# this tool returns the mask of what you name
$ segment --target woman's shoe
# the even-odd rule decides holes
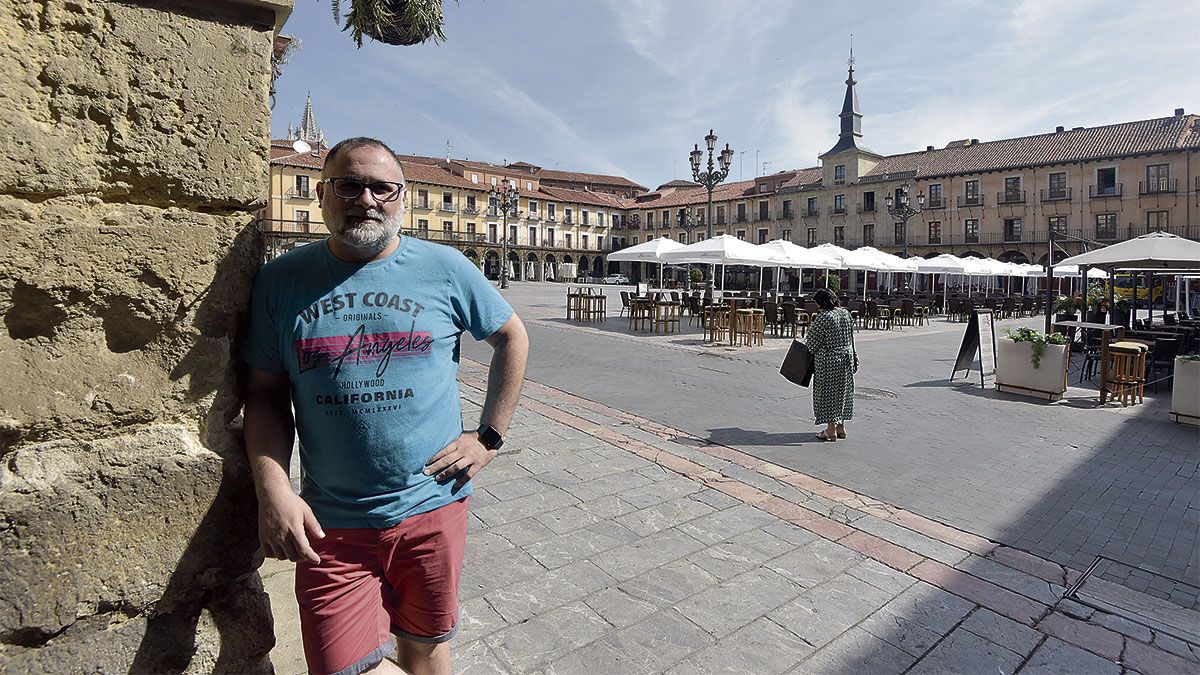
[[[836,442],[836,437],[826,435],[826,433],[824,430],[816,434],[817,438],[829,442]]]
[[[844,427],[835,429],[835,434],[838,439],[846,439],[846,432]]]

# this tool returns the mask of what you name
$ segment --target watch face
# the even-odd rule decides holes
[[[487,425],[481,425],[478,430],[479,437],[482,444],[487,448],[493,450],[499,449],[503,444],[502,436],[493,428]]]

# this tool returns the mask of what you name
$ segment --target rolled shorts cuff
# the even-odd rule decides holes
[[[385,642],[349,666],[331,675],[358,675],[376,666],[389,656],[393,654],[395,650],[394,643],[390,639]]]
[[[393,625],[390,632],[395,636],[413,642],[427,644],[438,644],[449,641],[454,637],[458,630],[460,625],[460,611],[456,615],[456,619],[453,627],[445,633],[437,636],[417,636],[402,630]]]

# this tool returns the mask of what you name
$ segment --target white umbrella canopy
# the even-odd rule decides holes
[[[842,259],[847,268],[852,270],[886,272],[913,272],[917,271],[916,263],[884,252],[872,247],[863,247],[847,252]]]
[[[762,248],[780,255],[788,260],[788,264],[781,266],[829,269],[845,269],[841,258],[820,250],[819,248],[807,248],[799,246],[789,240],[777,239],[761,245]]]
[[[661,257],[664,253],[682,248],[684,245],[668,237],[661,237],[632,246],[610,254],[606,257],[609,261],[646,262],[661,262]]]
[[[660,261],[671,263],[709,263],[727,265],[775,266],[786,266],[790,263],[785,257],[730,235],[719,235],[662,254]]]
[[[914,259],[917,265],[917,271],[921,273],[942,274],[962,274],[966,270],[962,260],[955,256],[948,254],[942,254],[933,258],[927,259]]]
[[[1101,267],[1109,269],[1158,270],[1191,270],[1200,269],[1200,243],[1164,232],[1154,232],[1096,250],[1067,258],[1061,261],[1061,265],[1084,265]]]

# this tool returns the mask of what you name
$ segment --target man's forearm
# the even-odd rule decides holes
[[[520,397],[528,356],[528,338],[523,328],[495,344],[489,368],[487,391],[481,415],[481,423],[491,426],[503,434],[507,432]]]
[[[290,490],[289,468],[294,440],[294,420],[291,414],[290,403],[285,403],[281,406],[278,400],[270,400],[269,396],[247,398],[244,411],[244,435],[247,454],[256,488],[260,492],[286,486]]]

